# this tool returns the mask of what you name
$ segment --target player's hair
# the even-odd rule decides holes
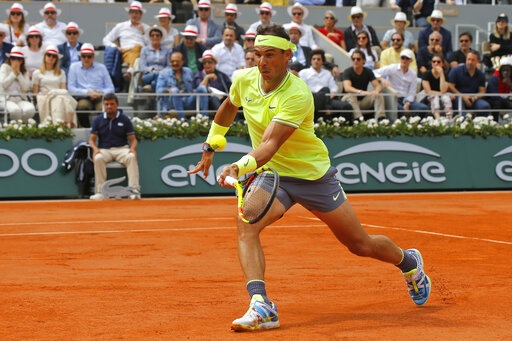
[[[108,93],[104,96],[103,101],[110,100],[115,100],[118,105],[119,103],[119,101],[117,95],[114,93]]]
[[[272,25],[265,27],[264,28],[261,24],[257,29],[257,35],[270,35],[277,36],[283,38],[287,40],[291,40],[285,29],[280,25]]]

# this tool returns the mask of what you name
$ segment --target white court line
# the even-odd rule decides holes
[[[39,222],[28,222],[4,223],[0,223],[0,226],[17,226],[48,225],[58,225],[81,224],[85,224],[108,223],[140,223],[163,222],[189,221],[197,221],[197,218],[181,218],[177,219],[160,219],[138,220],[100,220],[90,221],[92,220],[84,221],[73,221]],[[232,220],[235,218],[212,217],[207,220]]]
[[[174,232],[179,231],[193,231],[216,230],[227,230],[234,229],[236,226],[224,227],[197,227],[175,228],[151,229],[137,229],[115,230],[101,230],[79,231],[53,231],[10,233],[0,233],[0,237],[29,236],[60,235],[91,234],[109,234],[132,233]],[[0,224],[0,226],[32,225],[65,224],[81,224],[112,223],[133,223],[164,222],[188,221],[196,219],[187,219],[165,219],[143,220],[114,220],[92,221],[55,222],[27,223],[8,223]],[[473,240],[508,245],[512,245],[512,242],[482,238],[463,236],[422,230],[367,224],[361,225],[372,228],[395,230],[447,237],[452,238]],[[303,224],[299,225],[288,225],[272,226],[273,229],[296,228],[327,227],[323,224],[313,225],[310,224],[306,225]],[[308,217],[304,216],[303,219],[310,220],[319,221],[319,219],[314,217]],[[232,218],[213,218],[207,220],[232,220]]]

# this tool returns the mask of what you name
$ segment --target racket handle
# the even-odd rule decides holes
[[[230,176],[226,176],[224,180],[227,183],[232,186],[234,186],[234,185],[237,181],[238,180]]]

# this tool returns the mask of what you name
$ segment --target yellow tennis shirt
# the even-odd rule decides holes
[[[253,148],[257,148],[261,142],[265,130],[271,121],[294,127],[296,131],[291,135],[267,164],[278,172],[280,176],[288,176],[311,180],[319,179],[326,173],[330,165],[327,147],[314,133],[314,105],[312,93],[305,83],[300,78],[288,73],[278,87],[269,93],[265,93],[262,88],[260,72],[256,66],[252,68],[239,70],[235,73],[233,83],[230,89],[230,100],[234,105],[243,107]]]

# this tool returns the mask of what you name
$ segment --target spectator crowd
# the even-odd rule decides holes
[[[169,3],[164,5],[151,23],[147,23],[146,10],[140,1],[126,3],[127,20],[117,23],[101,40],[101,46],[80,40],[84,32],[78,19],[65,23],[59,20],[60,10],[55,3],[46,2],[40,11],[41,21],[30,26],[27,12],[21,3],[14,3],[6,10],[7,18],[0,26],[0,109],[12,119],[26,120],[36,117],[41,121],[47,119],[72,127],[91,127],[92,115],[103,111],[103,97],[109,93],[141,92],[150,96],[147,110],[156,109],[164,116],[171,115],[184,119],[190,111],[212,116],[228,94],[233,79],[239,69],[256,66],[259,58],[253,47],[258,27],[282,24],[297,48],[290,62],[290,72],[304,80],[313,93],[315,101],[315,118],[342,115],[348,120],[372,117],[380,119],[414,115],[452,118],[472,110],[477,115],[493,115],[497,121],[512,105],[509,99],[512,68],[512,42],[507,13],[499,14],[489,38],[489,54],[484,57],[473,47],[473,35],[465,31],[455,38],[447,28],[443,12],[435,7],[433,0],[413,1],[389,1],[393,10],[389,29],[380,37],[364,9],[351,2],[323,2],[299,1],[287,7],[289,23],[278,23],[272,18],[277,14],[272,5],[288,5],[275,2],[252,2],[254,21],[251,25],[240,25],[237,21],[239,10],[236,3],[223,4],[223,23],[213,20],[213,7],[210,0],[194,1],[194,15],[179,29],[173,25],[174,13]],[[341,66],[320,48],[315,38],[312,24],[352,59],[352,65]],[[325,11],[323,18],[312,18],[308,7],[317,5],[352,6],[346,19],[340,18],[332,7]],[[390,88],[397,98],[397,113],[386,112],[383,91]],[[413,25],[420,29],[416,40],[409,29]],[[96,61],[99,51],[103,51],[103,62]],[[453,39],[458,39],[458,48],[453,49]]]

